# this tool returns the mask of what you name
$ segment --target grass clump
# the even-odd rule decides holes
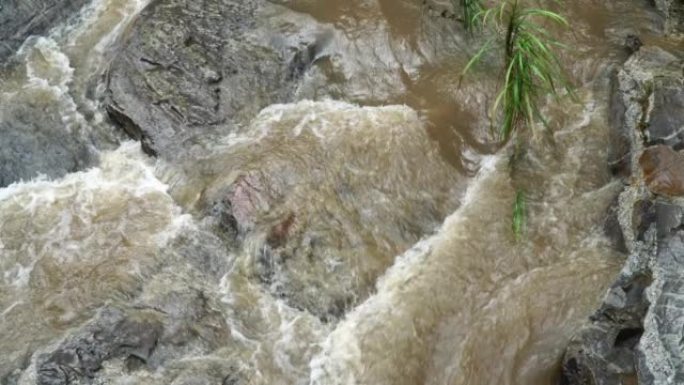
[[[479,21],[480,21],[479,17],[480,13],[484,10],[484,7],[481,0],[460,0],[463,17],[463,22],[465,30],[471,33],[480,25]]]
[[[544,21],[567,27],[568,23],[566,19],[557,13],[545,9],[522,6],[518,0],[503,0],[496,7],[480,11],[473,17],[484,26],[491,26],[495,33],[470,60],[463,71],[463,76],[490,51],[497,46],[496,41],[503,38],[504,64],[502,75],[502,85],[493,107],[492,112],[500,111],[501,120],[499,132],[499,136],[502,141],[507,141],[515,131],[529,127],[533,127],[536,121],[541,121],[546,127],[546,121],[539,108],[542,98],[549,94],[557,98],[565,91],[572,95],[572,90],[554,49],[565,46],[554,39],[544,25]]]
[[[481,0],[462,0],[465,29],[472,32],[475,27],[491,28],[491,36],[468,62],[462,73],[462,77],[489,52],[502,46],[503,61],[504,65],[501,74],[501,86],[492,108],[492,122],[499,120],[499,139],[506,142],[517,132],[527,129],[532,130],[533,136],[536,122],[540,122],[548,128],[547,122],[541,111],[540,106],[548,94],[558,99],[564,92],[575,98],[571,88],[555,50],[566,47],[553,37],[547,27],[550,23],[568,28],[568,21],[559,14],[546,9],[522,4],[522,0],[502,0],[492,8],[484,9]],[[527,223],[526,195],[524,190],[517,188],[512,210],[512,228],[516,241],[521,241],[525,235]],[[521,144],[518,136],[511,165],[513,169]]]

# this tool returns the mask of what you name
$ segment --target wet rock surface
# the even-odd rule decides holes
[[[444,216],[458,205],[459,176],[432,148],[416,113],[403,107],[363,108],[337,102],[302,102],[266,109],[256,119],[251,130],[258,131],[259,124],[276,120],[282,122],[265,135],[233,152],[218,154],[195,162],[214,169],[211,175],[206,175],[202,210],[214,218],[219,232],[251,252],[251,274],[255,280],[293,307],[310,312],[326,322],[338,320],[351,308],[369,295],[378,276],[393,263],[393,258],[439,226]],[[399,164],[419,157],[424,167],[389,167],[382,171],[382,164]],[[424,185],[441,186],[438,193],[419,194]],[[350,135],[365,137],[361,142],[349,141]],[[367,207],[359,207],[358,202],[375,202]],[[330,166],[344,163],[342,168]],[[372,122],[384,122],[379,126]]]
[[[93,320],[72,333],[55,347],[39,354],[35,360],[36,385],[64,385],[76,383],[92,383],[96,377],[101,376],[105,365],[112,361],[118,361],[126,372],[153,370],[183,354],[209,352],[229,343],[230,332],[226,328],[223,317],[213,306],[200,290],[191,287],[151,294],[145,293],[133,306],[113,307],[104,307]],[[232,374],[226,371],[221,378]],[[158,281],[149,285],[153,288]]]
[[[193,146],[230,133],[240,133],[260,109],[272,104],[307,99],[332,99],[368,104],[391,104],[405,92],[419,66],[437,60],[464,43],[453,20],[424,10],[438,5],[407,1],[401,3],[417,21],[414,34],[396,42],[389,36],[390,22],[382,19],[382,10],[376,5],[367,4],[368,14],[379,13],[379,18],[364,20],[316,20],[311,16],[291,10],[283,5],[298,9],[295,3],[260,0],[211,0],[190,4],[183,0],[154,0],[143,12],[124,39],[123,47],[114,58],[108,73],[106,108],[111,118],[133,138],[139,140],[147,153],[173,160],[179,158]],[[354,39],[357,35],[365,35],[364,41]]]
[[[684,195],[684,155],[676,152],[669,146],[661,145],[646,148],[639,159],[639,163],[642,168],[645,183],[653,193],[668,196],[680,196]]]
[[[264,1],[210,0],[192,3],[182,0],[154,0],[142,13],[133,27],[125,46],[115,58],[108,73],[109,100],[106,108],[112,118],[123,127],[130,136],[141,141],[146,152],[173,158],[177,152],[198,136],[230,133],[265,106],[290,99],[297,81],[313,62],[322,44],[314,33],[292,32],[277,28],[278,8]]]
[[[666,33],[676,34],[680,34],[684,33],[684,3],[678,0],[654,0],[657,7],[663,14],[665,18],[665,29]]]
[[[567,350],[563,362],[562,383],[568,385],[675,384],[684,382],[684,353],[681,349],[681,341],[684,336],[684,293],[681,282],[681,275],[684,270],[684,205],[678,197],[683,193],[684,158],[676,151],[682,147],[682,134],[684,111],[680,108],[684,100],[682,89],[684,59],[681,52],[668,52],[658,48],[645,46],[631,56],[617,75],[616,97],[621,107],[617,109],[620,135],[631,143],[626,156],[630,158],[630,184],[621,195],[617,209],[622,232],[630,255],[614,286],[607,293],[600,308],[591,318],[589,324],[576,335]]]
[[[39,114],[29,106],[14,103],[4,106],[12,108],[9,113],[0,117],[0,187],[4,187],[15,182],[27,181],[41,175],[51,178],[56,178],[82,169],[95,163],[97,157],[88,143],[64,129],[62,120],[58,113],[50,111],[43,111]]]
[[[26,38],[32,35],[40,35],[45,33],[55,24],[62,23],[89,1],[85,0],[4,0],[0,6],[0,67],[4,64],[9,57],[22,45]]]

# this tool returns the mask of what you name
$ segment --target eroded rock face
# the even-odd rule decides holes
[[[26,38],[32,35],[42,35],[58,22],[62,22],[86,4],[88,0],[4,0],[0,6],[0,66],[19,48]]]
[[[682,85],[684,62],[680,52],[673,53],[647,46],[635,53],[618,73],[615,99],[619,136],[627,140],[629,147],[624,160],[631,183],[622,194],[616,209],[630,255],[623,270],[589,324],[575,336],[564,357],[562,384],[567,385],[677,384],[684,381],[683,353],[679,345],[684,336],[684,290],[681,283],[681,275],[684,270],[684,208],[677,198],[684,193],[684,157],[676,151],[683,147],[682,126],[684,118]]]
[[[601,307],[591,318],[591,324],[574,337],[565,353],[563,368],[563,385],[585,384],[602,385],[621,385],[630,379],[636,379],[636,355],[635,348],[644,330],[643,321],[648,305],[645,290],[651,283],[651,279],[646,272],[622,271],[618,280],[609,291]]]
[[[200,2],[189,2],[182,0],[154,0],[142,13],[132,29],[123,49],[118,53],[108,73],[108,85],[110,93],[107,109],[111,117],[123,127],[129,135],[140,140],[148,153],[173,158],[192,139],[202,135],[225,134],[234,131],[265,106],[292,98],[296,82],[312,63],[324,44],[316,34],[295,27],[293,31],[287,31],[277,15],[278,8],[264,1],[207,0]]]

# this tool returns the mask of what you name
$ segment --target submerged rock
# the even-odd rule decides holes
[[[73,78],[73,71],[68,58],[53,39],[42,37],[35,37],[21,52],[22,65],[12,65],[0,74],[0,84],[7,84],[0,94],[0,188],[22,180],[27,181],[41,175],[51,178],[59,178],[68,173],[83,169],[96,163],[97,159],[92,132],[79,112],[70,95],[69,85]],[[58,1],[49,6],[43,3],[45,15],[35,16],[36,21],[49,17],[62,2]],[[4,7],[0,11],[0,31],[5,27],[2,20]],[[39,6],[36,1],[27,1],[27,7]],[[0,66],[2,62],[2,43],[0,39]],[[10,1],[7,9],[14,7],[14,1]],[[20,78],[21,85],[15,83]]]
[[[98,377],[106,378],[107,374],[102,372],[108,362],[118,360],[123,370],[130,373],[142,370],[153,370],[188,353],[196,354],[207,353],[229,343],[229,333],[222,314],[214,309],[202,292],[194,288],[171,289],[163,279],[156,279],[148,287],[143,297],[132,306],[122,307],[104,307],[93,320],[69,335],[50,351],[39,354],[35,361],[35,368],[26,373],[36,372],[36,385],[65,385],[75,383],[92,383]],[[226,371],[217,379],[236,374]],[[161,283],[161,292],[155,292]]]
[[[22,45],[26,38],[32,35],[41,35],[45,33],[53,26],[66,20],[84,5],[89,0],[3,0],[0,6],[0,65],[4,64],[9,57]]]
[[[459,205],[459,173],[443,161],[427,136],[415,112],[400,106],[363,108],[337,102],[301,102],[296,104],[269,107],[252,122],[251,131],[257,134],[242,145],[193,162],[193,166],[205,170],[204,180],[190,181],[186,188],[202,191],[201,209],[214,218],[219,231],[247,249],[250,276],[293,307],[307,311],[326,321],[336,321],[351,307],[369,295],[378,276],[393,262],[393,258],[439,226],[444,217]]]

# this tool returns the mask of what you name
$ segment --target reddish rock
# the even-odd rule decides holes
[[[671,196],[684,196],[684,156],[665,145],[658,145],[647,148],[640,157],[639,162],[644,174],[645,181],[651,191],[656,194]]]

